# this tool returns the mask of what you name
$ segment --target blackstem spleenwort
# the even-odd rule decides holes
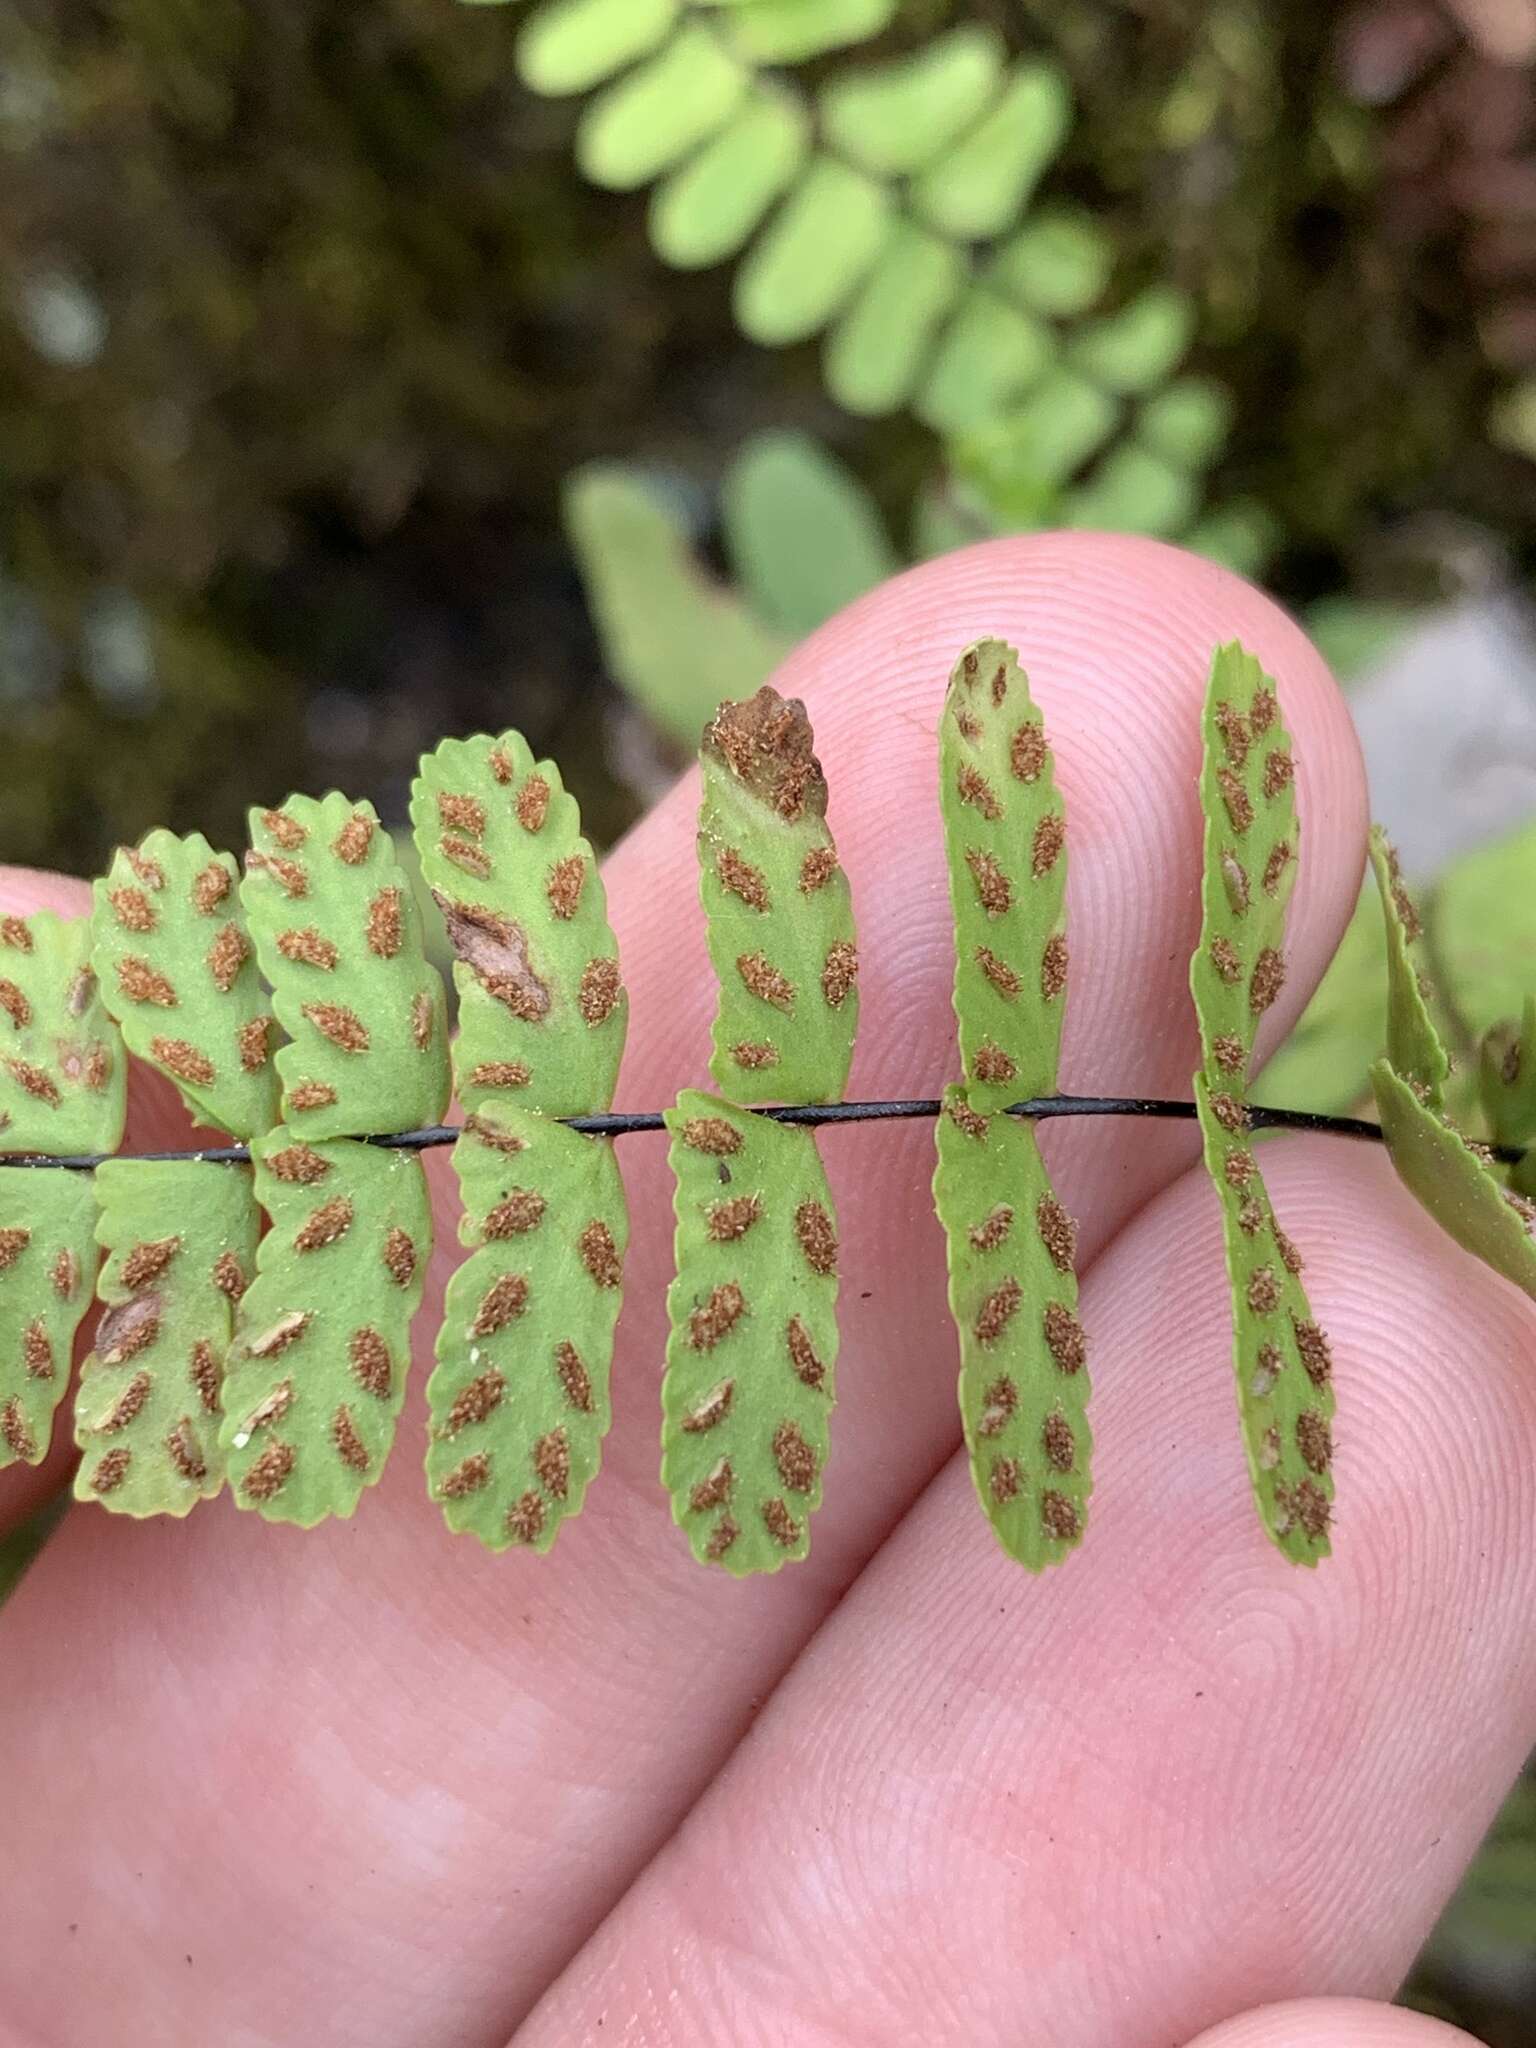
[[[514,734],[446,741],[423,760],[410,807],[422,868],[454,953],[460,1027],[450,1046],[443,984],[426,962],[417,903],[373,810],[335,793],[254,812],[244,870],[201,838],[156,831],[116,856],[88,919],[0,918],[0,1165],[0,1195],[0,1464],[44,1458],[94,1277],[102,1309],[75,1403],[76,1495],[126,1515],[181,1514],[227,1487],[239,1507],[304,1526],[354,1511],[396,1436],[432,1227],[420,1153],[453,1144],[467,1254],[449,1281],[428,1394],[427,1482],[449,1525],[494,1548],[548,1549],[599,1473],[629,1225],[613,1139],[666,1129],[676,1190],[676,1265],[663,1389],[662,1480],[696,1558],[741,1575],[805,1556],[833,1436],[840,1229],[814,1135],[825,1124],[927,1115],[937,1123],[936,1208],[946,1236],[962,1422],[978,1497],[1007,1552],[1034,1570],[1063,1559],[1085,1536],[1090,1499],[1089,1348],[1076,1297],[1076,1227],[1046,1175],[1033,1124],[1066,1115],[1197,1116],[1223,1215],[1242,1436],[1264,1529],[1287,1557],[1310,1565],[1326,1554],[1332,1509],[1333,1357],[1264,1184],[1254,1137],[1282,1126],[1385,1139],[1405,1183],[1457,1241],[1536,1298],[1536,1000],[1484,1045],[1480,1080],[1492,1146],[1462,1135],[1444,1110],[1447,1071],[1413,955],[1419,923],[1384,837],[1372,840],[1386,921],[1390,1042],[1372,1077],[1381,1124],[1266,1110],[1248,1099],[1257,1027],[1285,982],[1285,911],[1304,848],[1290,744],[1275,683],[1237,646],[1216,651],[1204,713],[1204,924],[1190,974],[1202,1054],[1191,1103],[1059,1096],[1056,1069],[1071,975],[1064,897],[1070,831],[1045,728],[1014,650],[987,639],[962,652],[949,683],[940,730],[940,803],[955,925],[960,1081],[932,1101],[844,1102],[860,1002],[851,898],[827,821],[827,787],[804,708],[769,689],[720,708],[704,735],[699,881],[719,993],[709,1095],[688,1091],[666,1112],[612,1112],[628,1009],[598,866],[558,772]],[[129,1052],[172,1079],[196,1120],[234,1141],[186,1153],[119,1157]],[[464,1119],[441,1123],[451,1085]]]

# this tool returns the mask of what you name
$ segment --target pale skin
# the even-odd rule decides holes
[[[961,1458],[926,1126],[842,1129],[823,1144],[843,1223],[843,1350],[832,1462],[809,1562],[745,1584],[695,1566],[657,1488],[657,1389],[672,1220],[661,1146],[624,1141],[634,1227],[606,1471],[550,1557],[492,1556],[445,1532],[420,1480],[421,1383],[454,1241],[448,1177],[435,1159],[440,1244],[400,1450],[354,1521],[298,1535],[218,1502],[178,1525],[75,1511],[0,1619],[1,1833],[0,2048],[71,2048],[89,2038],[180,2048],[587,2048],[779,2048],[1176,2048],[1434,2048],[1466,2037],[1386,2005],[1536,1736],[1536,1310],[1436,1233],[1373,1147],[1317,1138],[1266,1146],[1266,1172],[1338,1363],[1336,1555],[1316,1573],[1287,1565],[1254,1519],[1234,1410],[1218,1214],[1187,1128],[1110,1121],[1052,1130],[1045,1141],[1062,1198],[1079,1219],[1098,1449],[1089,1541],[1063,1569],[1033,1580],[997,1551]],[[1295,744],[1304,853],[1271,1044],[1295,1021],[1346,923],[1362,873],[1368,802],[1349,715],[1321,660],[1275,606],[1220,570],[1148,543],[1052,536],[991,544],[906,575],[819,632],[776,680],[809,703],[860,924],[864,1018],[851,1095],[930,1095],[953,1073],[950,938],[934,780],[934,731],[947,668],[965,642],[992,633],[1019,645],[1054,739],[1069,823],[1071,967],[1064,1087],[1187,1096],[1196,1053],[1185,979],[1199,918],[1198,713],[1212,644],[1239,636],[1277,677]],[[605,869],[634,1015],[618,1106],[653,1109],[704,1077],[713,994],[695,895],[691,777],[617,850]],[[13,871],[0,876],[0,910],[84,906],[81,885]],[[163,1089],[136,1093],[130,1147],[185,1137]],[[6,1523],[67,1473],[59,1457],[0,1477]]]

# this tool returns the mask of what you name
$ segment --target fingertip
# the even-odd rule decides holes
[[[1418,2012],[1362,2000],[1317,1998],[1261,2007],[1202,2032],[1188,2048],[1478,2048],[1474,2038],[1459,2028]]]

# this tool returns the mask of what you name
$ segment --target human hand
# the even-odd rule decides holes
[[[394,1461],[355,1519],[301,1534],[213,1502],[186,1523],[132,1523],[76,1509],[0,1617],[0,1754],[6,1759],[0,2045],[174,2048],[570,2048],[929,2047],[1170,2048],[1248,2008],[1304,1996],[1388,1996],[1456,1881],[1536,1734],[1536,1313],[1442,1237],[1400,1190],[1380,1149],[1320,1138],[1266,1143],[1265,1172],[1336,1354],[1339,1398],[1335,1556],[1313,1574],[1285,1563],[1254,1519],[1236,1422],[1218,1213],[1188,1127],[1108,1122],[1047,1127],[1044,1148],[1079,1235],[1094,1386],[1095,1495],[1084,1549],[1040,1580],[1003,1557],[973,1499],[959,1436],[928,1128],[868,1125],[823,1134],[843,1233],[843,1350],[828,1490],[807,1563],[745,1583],[694,1566],[657,1485],[657,1403],[672,1219],[661,1143],[624,1141],[634,1229],[605,1472],[551,1556],[489,1555],[446,1534],[419,1475],[424,1355]],[[777,680],[810,705],[863,944],[863,1027],[851,1093],[927,1096],[954,1072],[950,923],[937,812],[933,731],[955,651],[982,633],[1017,643],[1051,731],[1069,819],[1073,948],[1063,1086],[1082,1091],[1187,1095],[1197,1056],[1186,974],[1199,923],[1198,715],[1212,646],[1240,636],[1278,678],[1297,761],[1304,852],[1290,919],[1288,983],[1265,1024],[1271,1048],[1303,1007],[1356,901],[1367,803],[1349,717],[1319,658],[1280,611],[1221,570],[1145,542],[1046,536],[991,544],[911,573],[824,628]],[[714,996],[696,899],[691,778],[613,854],[606,872],[634,1018],[619,1106],[654,1109],[703,1075]],[[1323,2002],[1219,2026],[1201,2048],[1424,2048],[1462,2038],[1414,2015]],[[454,1256],[449,1175],[433,1160],[440,1249],[418,1331],[425,1351]],[[186,1127],[152,1083],[135,1097],[128,1149],[178,1143]],[[81,886],[11,873],[0,910],[85,906]],[[62,1474],[51,1466],[0,1474],[0,1516]]]

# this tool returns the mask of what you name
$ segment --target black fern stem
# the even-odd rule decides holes
[[[1193,1102],[1167,1099],[1058,1095],[1027,1100],[1010,1106],[1005,1113],[1038,1121],[1082,1117],[1134,1117],[1193,1122],[1198,1114]],[[756,1112],[781,1123],[809,1127],[865,1122],[934,1119],[941,1113],[940,1101],[921,1099],[771,1106]],[[158,1162],[249,1163],[249,1148],[238,1146],[132,1154],[47,1155],[33,1154],[0,1155],[0,1167],[47,1168],[88,1171],[112,1157]],[[1323,1113],[1248,1106],[1253,1129],[1308,1131],[1375,1142],[1384,1140],[1380,1126],[1367,1120]],[[617,1137],[666,1129],[662,1113],[608,1112],[562,1119],[570,1128],[584,1134]],[[398,1133],[367,1137],[362,1142],[390,1149],[421,1151],[452,1145],[460,1134],[460,1126],[439,1125]],[[1516,1164],[1525,1156],[1523,1147],[1490,1147],[1491,1154],[1502,1163]]]

